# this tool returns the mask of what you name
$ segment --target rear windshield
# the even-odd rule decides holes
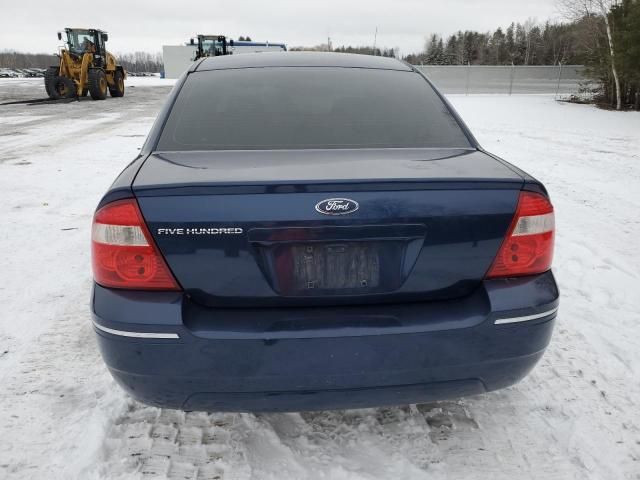
[[[430,85],[416,72],[350,68],[314,67],[272,67],[203,71],[189,75],[173,107],[156,148],[161,151],[202,150],[371,148],[470,147],[469,142],[459,125]]]

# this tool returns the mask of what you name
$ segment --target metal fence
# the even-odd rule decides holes
[[[577,93],[581,85],[588,81],[584,76],[585,66],[576,65],[540,66],[482,66],[478,65],[458,66],[421,65],[416,67],[434,82],[441,91],[448,94],[475,94],[479,93],[512,94],[558,94]]]

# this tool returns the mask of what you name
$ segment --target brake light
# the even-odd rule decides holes
[[[107,287],[146,290],[181,290],[149,233],[135,199],[125,199],[108,204],[96,212],[93,220],[92,235],[92,259],[94,278],[97,284]]]
[[[515,214],[505,239],[488,273],[486,278],[511,277],[535,274],[545,272],[551,268],[554,246],[555,224],[553,206],[546,197],[540,194],[531,192],[521,192]]]

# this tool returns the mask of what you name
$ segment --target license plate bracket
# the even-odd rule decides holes
[[[363,290],[376,289],[380,283],[380,252],[376,242],[337,242],[331,243],[292,244],[288,247],[292,262],[292,286],[295,291],[326,291]]]
[[[284,297],[338,297],[361,296],[397,292],[402,286],[416,261],[425,237],[425,226],[410,224],[380,225],[260,228],[249,230],[249,240],[261,270],[275,293]]]

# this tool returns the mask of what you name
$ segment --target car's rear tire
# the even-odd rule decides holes
[[[113,76],[113,81],[114,81],[113,85],[109,85],[109,92],[112,97],[123,97],[125,92],[124,77],[121,71],[117,70]]]
[[[100,69],[90,69],[88,73],[88,88],[92,99],[97,100],[104,100],[107,95],[108,85],[104,71]]]

